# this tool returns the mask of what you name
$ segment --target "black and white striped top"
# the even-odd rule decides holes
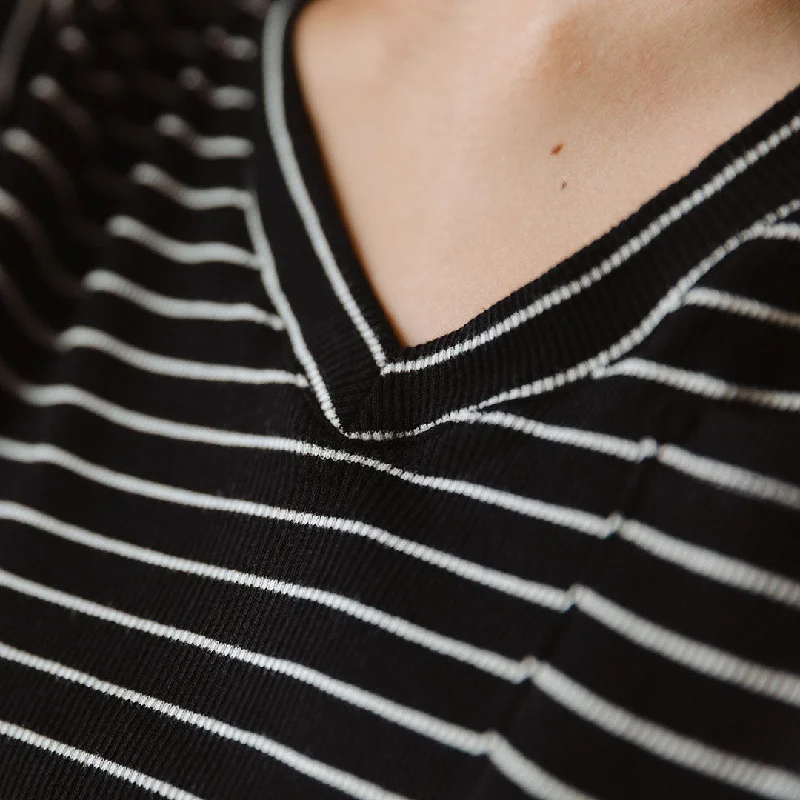
[[[226,2],[218,15],[195,0],[8,0],[0,11],[0,105],[4,117],[0,155],[0,798],[246,799],[267,798],[634,800],[800,797],[800,86],[610,232],[448,336],[414,348],[399,347],[364,275],[337,209],[299,88],[288,36],[295,16],[291,3]]]

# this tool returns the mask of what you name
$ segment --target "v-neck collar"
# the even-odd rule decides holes
[[[725,257],[755,235],[769,213],[788,216],[800,185],[800,85],[716,149],[691,171],[661,191],[609,231],[451,333],[419,346],[401,347],[363,269],[339,209],[299,81],[293,47],[292,27],[303,2],[275,0],[269,9],[263,33],[260,104],[256,111],[254,181],[265,245],[274,264],[273,291],[279,291],[293,347],[303,363],[324,415],[338,431],[352,438],[376,440],[416,434],[502,402],[551,391],[587,379],[640,344],[668,314],[680,307],[683,295]]]

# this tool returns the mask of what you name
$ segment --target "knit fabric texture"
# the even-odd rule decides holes
[[[323,798],[466,800],[727,800],[800,799],[800,86],[618,225],[452,333],[416,347],[400,347],[368,281],[335,199],[296,73],[291,35],[298,8],[287,1],[9,0],[0,15],[0,799],[316,800]]]

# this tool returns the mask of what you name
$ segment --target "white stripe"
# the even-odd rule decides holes
[[[9,221],[17,228],[29,245],[38,264],[41,268],[43,274],[54,288],[67,296],[76,297],[82,293],[79,279],[66,270],[59,264],[47,240],[45,232],[40,223],[22,203],[0,187],[0,215]]]
[[[262,282],[271,301],[285,325],[295,355],[304,368],[310,385],[319,403],[323,414],[334,427],[344,434],[341,424],[327,388],[317,366],[304,340],[300,326],[280,285],[275,262],[263,225],[257,195],[251,190],[249,194],[250,200],[245,209],[245,218],[252,243],[260,269]]]
[[[794,511],[800,511],[800,486],[783,480],[706,456],[701,456],[671,444],[661,444],[650,438],[645,438],[638,442],[606,434],[552,425],[500,412],[475,415],[475,421],[504,427],[545,440],[582,448],[632,462],[653,458],[663,465],[696,479],[744,496],[781,505]]]
[[[0,266],[0,295],[4,304],[25,334],[33,341],[45,348],[49,349],[53,347],[57,338],[57,334],[44,324],[32,310],[25,299],[19,291],[2,266]]]
[[[61,202],[66,206],[77,205],[79,201],[75,185],[67,172],[50,151],[26,131],[19,128],[10,128],[3,135],[2,140],[3,144],[7,149],[24,158],[36,167],[48,180],[59,196]]]
[[[77,763],[82,767],[97,770],[113,777],[170,800],[201,800],[198,796],[180,789],[172,785],[117,763],[44,736],[6,721],[0,719],[0,735],[13,740]]]
[[[184,185],[160,169],[148,163],[143,163],[138,165],[132,170],[131,177],[137,183],[155,189],[168,198],[192,210],[204,210],[228,207],[233,207],[243,211],[248,201],[248,195],[245,191],[230,187],[196,188]]]
[[[796,241],[800,241],[800,224],[791,222],[784,222],[782,223],[773,225],[763,234],[763,238],[770,239]]]
[[[800,610],[800,583],[778,574],[743,561],[673,537],[644,524],[631,520],[619,520],[619,536],[657,558],[669,562],[701,576],[740,590],[763,597],[794,609]]]
[[[465,579],[528,602],[538,603],[553,589],[534,582],[495,570],[401,537],[369,524],[350,519],[293,510],[242,499],[220,497],[151,481],[109,469],[85,460],[63,449],[45,444],[33,444],[0,437],[0,457],[26,464],[44,463],[59,467],[88,480],[131,495],[187,507],[277,521],[301,527],[312,527],[360,537]]]
[[[63,664],[36,656],[7,645],[0,643],[0,658],[16,663],[62,680],[66,680],[108,697],[139,706],[221,738],[252,749],[278,761],[303,774],[359,800],[402,800],[402,796],[389,792],[374,784],[312,758],[260,734],[231,725],[222,721],[119,685],[114,684],[87,673],[73,669]]]
[[[245,61],[254,59],[258,54],[258,48],[255,42],[246,37],[234,36],[220,26],[212,25],[205,30],[205,42],[212,49],[231,59]]]
[[[315,604],[345,615],[442,656],[455,660],[508,682],[519,683],[529,675],[528,665],[500,654],[436,632],[348,597],[314,587],[306,586],[178,557],[104,536],[46,515],[16,502],[0,500],[0,518],[10,520],[36,528],[59,538],[91,549],[162,569],[257,590]]]
[[[577,279],[558,287],[485,331],[467,340],[420,358],[390,363],[383,367],[382,374],[417,371],[452,359],[486,344],[581,293],[605,277],[638,253],[672,225],[721,190],[750,167],[800,131],[800,115],[797,115],[726,167],[702,186],[664,212],[640,233],[625,243],[608,258]],[[780,228],[761,232],[763,237],[776,238],[780,237]],[[786,238],[798,238],[798,232],[786,233]]]
[[[341,701],[452,749],[474,757],[486,756],[501,772],[527,792],[549,800],[587,800],[587,796],[558,781],[527,759],[494,731],[477,732],[398,703],[305,666],[222,642],[193,632],[132,615],[34,582],[0,569],[0,586],[56,606],[152,636],[187,645],[229,659],[282,675],[310,686]]]
[[[552,425],[500,412],[475,414],[475,422],[500,426],[542,439],[585,449],[631,462],[638,462],[648,458],[654,458],[662,464],[681,473],[731,492],[780,505],[795,511],[800,511],[800,487],[792,483],[764,474],[706,456],[700,456],[685,449],[671,444],[661,444],[648,437],[638,441],[623,439],[605,434]]]
[[[155,374],[178,378],[216,382],[235,382],[247,384],[290,384],[302,389],[307,387],[305,376],[276,369],[257,369],[179,359],[150,352],[121,341],[102,331],[80,326],[69,328],[58,334],[47,327],[33,312],[0,266],[0,296],[24,332],[41,346],[64,352],[78,348],[93,349],[139,369]]]
[[[63,352],[78,348],[93,349],[147,372],[173,377],[218,382],[238,382],[248,384],[263,384],[284,383],[306,388],[308,383],[303,375],[272,369],[262,370],[178,359],[146,351],[119,340],[102,331],[84,327],[69,328],[58,334],[42,322],[33,312],[6,273],[0,268],[0,296],[24,332],[34,341],[41,346]],[[122,290],[130,288],[124,284],[113,287]],[[171,307],[163,310],[174,311]]]
[[[228,382],[257,385],[266,384],[287,384],[303,388],[308,385],[304,376],[275,369],[259,369],[178,359],[149,352],[121,341],[99,330],[78,326],[66,330],[57,338],[56,347],[63,352],[75,348],[91,349],[101,352],[136,368],[155,374],[184,379],[217,382]]]
[[[648,438],[638,442],[603,433],[549,424],[500,411],[476,413],[471,417],[474,422],[502,427],[544,440],[573,447],[577,447],[631,462],[637,462],[654,454],[655,442]],[[470,418],[465,415],[463,418],[466,422]]]
[[[707,374],[678,368],[639,358],[630,358],[597,371],[597,377],[623,376],[652,381],[680,390],[696,394],[716,400],[736,402],[744,402],[776,410],[793,412],[800,411],[800,392],[785,391],[746,386],[735,384]]]
[[[500,393],[477,404],[453,411],[408,430],[385,430],[345,433],[349,438],[367,441],[383,441],[417,435],[447,422],[472,421],[476,412],[498,404],[548,393],[571,383],[591,377],[600,377],[610,372],[608,365],[617,360],[645,340],[667,315],[679,309],[686,293],[706,274],[729,255],[745,243],[757,239],[778,220],[800,210],[800,199],[796,199],[777,209],[730,239],[686,274],[662,298],[640,324],[628,332],[612,346],[564,371]]]
[[[791,510],[800,512],[800,487],[764,474],[706,457],[700,456],[673,445],[661,445],[658,449],[657,457],[660,462],[678,471],[695,478],[747,497],[780,505]]]
[[[267,124],[287,187],[299,212],[312,245],[337,297],[364,341],[378,366],[383,367],[386,363],[386,356],[374,332],[365,319],[340,272],[316,211],[304,183],[286,121],[284,103],[283,66],[284,40],[287,21],[293,7],[293,2],[277,2],[270,6],[264,30],[264,42],[262,50],[264,54],[264,84]]]
[[[237,159],[246,158],[252,153],[253,147],[252,142],[240,137],[230,136],[204,136],[200,134],[181,118],[171,114],[167,114],[159,117],[156,121],[156,129],[163,135],[178,140],[194,153],[200,157],[207,159],[219,159],[230,158]]]
[[[777,670],[739,657],[720,649],[681,635],[641,617],[585,587],[577,587],[573,592],[576,604],[581,611],[618,634],[639,646],[704,675],[787,704],[800,708],[800,677],[787,672]]]
[[[102,141],[99,133],[89,114],[68,95],[52,77],[45,75],[39,75],[31,81],[30,88],[31,93],[38,99],[46,102],[54,108],[68,125],[75,130],[88,148],[94,151],[101,147]]]
[[[249,110],[255,104],[255,96],[250,90],[235,86],[214,86],[202,71],[195,67],[186,67],[180,73],[178,79],[181,85],[186,89],[198,93],[209,105],[219,110]]]
[[[170,297],[156,293],[114,273],[104,270],[94,270],[86,275],[83,280],[84,286],[91,291],[108,293],[134,304],[147,311],[168,318],[194,320],[205,320],[223,322],[250,322],[265,325],[276,330],[283,330],[283,323],[277,315],[266,312],[248,303],[220,303],[211,301],[189,300]]]
[[[20,65],[26,48],[33,33],[42,11],[44,0],[17,0],[16,6],[12,12],[0,44],[0,116],[6,112],[14,94]]]
[[[68,216],[68,227],[76,235],[94,246],[99,246],[104,238],[103,228],[88,220],[78,216],[77,212],[80,202],[74,184],[66,171],[47,148],[24,130],[17,128],[11,128],[3,134],[3,145],[10,151],[23,158],[36,167],[52,186]]]
[[[256,269],[255,255],[248,251],[230,244],[221,242],[211,242],[191,243],[173,239],[139,221],[127,216],[115,216],[108,222],[108,230],[113,235],[133,241],[172,261],[184,264],[200,264],[217,262]]]
[[[646,458],[654,458],[664,465],[684,474],[731,492],[781,505],[795,511],[800,511],[800,487],[792,483],[706,456],[701,456],[677,446],[659,443],[648,437],[637,442],[599,433],[551,425],[501,412],[477,414],[475,420],[482,423],[497,425],[545,440],[582,448],[632,462],[642,461]]]
[[[800,313],[788,311],[756,300],[708,288],[698,287],[689,292],[684,301],[686,305],[693,305],[716,309],[795,330],[800,330]]]
[[[665,760],[719,781],[775,800],[796,800],[800,795],[800,777],[786,770],[765,765],[721,750],[670,730],[658,724],[638,716],[627,710],[604,699],[574,681],[566,675],[544,664],[534,679],[535,684],[549,697],[593,725]]]
[[[57,40],[60,47],[66,52],[82,61],[88,60],[92,56],[93,49],[83,31],[74,25],[65,25],[58,33]]]
[[[562,782],[525,757],[505,739],[499,736],[495,736],[488,755],[491,762],[504,776],[514,783],[530,796],[542,800],[594,800],[592,796]]]

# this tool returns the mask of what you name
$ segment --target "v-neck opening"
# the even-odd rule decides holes
[[[267,18],[262,56],[262,119],[257,130],[258,191],[267,233],[278,218],[283,221],[282,245],[275,254],[276,267],[306,345],[318,368],[342,430],[369,438],[425,430],[463,410],[476,409],[507,399],[541,393],[593,375],[592,358],[610,361],[628,351],[657,321],[659,303],[665,315],[703,271],[697,267],[723,244],[793,198],[800,179],[800,85],[706,155],[694,168],[655,194],[626,218],[528,283],[498,301],[454,331],[418,345],[402,347],[366,273],[342,213],[302,89],[294,50],[294,26],[305,1],[275,0]],[[285,130],[276,136],[282,118]]]

